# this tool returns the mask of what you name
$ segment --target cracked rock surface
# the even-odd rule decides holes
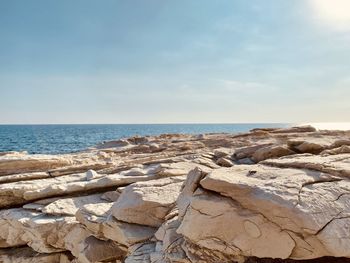
[[[135,137],[102,143],[83,152],[58,155],[30,155],[25,152],[10,152],[0,153],[0,263],[101,263],[138,262],[152,263],[237,262],[241,263],[350,262],[350,131],[318,131],[312,127],[295,127],[284,129],[255,129],[247,133],[237,134],[213,134],[197,135],[165,134],[157,136]]]

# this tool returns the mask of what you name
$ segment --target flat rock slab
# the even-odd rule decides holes
[[[6,175],[18,173],[22,172],[31,172],[44,171],[55,168],[69,165],[72,163],[71,159],[63,157],[56,157],[49,155],[24,155],[20,156],[6,155],[4,156],[0,156],[0,175]]]
[[[304,154],[300,155],[288,156],[277,159],[266,160],[261,163],[263,164],[278,167],[286,167],[302,169],[307,169],[319,171],[331,174],[337,176],[350,177],[350,154],[346,153],[345,154],[329,155],[320,155]]]

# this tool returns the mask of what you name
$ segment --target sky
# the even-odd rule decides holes
[[[335,122],[350,121],[350,0],[344,0],[175,0],[0,0],[0,124],[90,123],[182,123],[293,122]]]

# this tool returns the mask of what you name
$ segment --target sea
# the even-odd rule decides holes
[[[105,124],[47,125],[0,125],[0,152],[11,151],[26,151],[32,154],[56,154],[76,152],[81,151],[102,142],[135,136],[157,135],[167,133],[197,134],[208,133],[237,133],[246,132],[254,128],[288,127],[292,125],[285,123],[258,123],[240,124],[235,124]]]

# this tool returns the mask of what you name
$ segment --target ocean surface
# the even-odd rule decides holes
[[[222,132],[229,133],[234,133],[245,132],[257,127],[286,127],[290,124],[277,124],[261,123],[259,124],[140,124],[86,125],[0,125],[0,152],[7,151],[27,151],[30,153],[47,153],[54,154],[74,152],[80,151],[104,141],[113,140],[138,135],[142,136],[149,135],[156,135],[166,133],[182,133],[189,134],[212,133]]]

